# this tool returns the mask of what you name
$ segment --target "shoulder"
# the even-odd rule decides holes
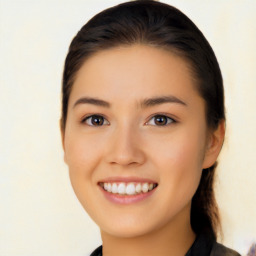
[[[210,256],[241,256],[240,254],[233,250],[219,243],[215,242],[213,245],[212,250]]]

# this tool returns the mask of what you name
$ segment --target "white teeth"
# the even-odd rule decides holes
[[[111,186],[112,188],[111,183],[108,183],[107,186],[107,191],[110,192],[111,192],[111,188],[112,190]]]
[[[116,183],[113,183],[112,186],[112,193],[116,194],[118,191],[118,187]]]
[[[141,184],[139,183],[137,184],[135,189],[137,193],[140,193],[141,191]]]
[[[148,192],[149,187],[148,183],[144,183],[142,186],[142,190],[144,193]]]
[[[104,190],[114,194],[125,195],[133,195],[141,193],[146,193],[154,189],[157,185],[158,184],[148,183],[137,183],[131,182],[127,184],[123,182],[121,183],[101,183],[101,185],[104,189]]]
[[[118,186],[118,194],[125,194],[125,192],[126,188],[125,183],[120,183]]]
[[[129,183],[126,187],[126,194],[130,195],[134,195],[135,193],[135,185],[133,183]]]

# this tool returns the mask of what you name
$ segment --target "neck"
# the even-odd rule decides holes
[[[114,236],[105,232],[101,230],[101,234],[103,243],[103,256],[118,256],[116,255],[128,256],[132,255],[134,256],[149,255],[147,256],[165,255],[180,256],[184,256],[189,249],[193,243],[195,239],[195,235],[191,228],[190,221],[190,207],[189,207],[181,212],[178,217],[166,224],[156,230],[146,234],[134,237],[120,237]]]

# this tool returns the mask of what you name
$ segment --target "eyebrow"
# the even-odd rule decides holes
[[[176,97],[174,96],[170,95],[168,96],[164,96],[151,98],[145,99],[141,102],[140,103],[141,108],[145,108],[149,107],[166,103],[175,103],[180,104],[186,106],[188,105],[183,101]]]
[[[163,96],[151,98],[147,98],[141,101],[139,104],[142,109],[166,103],[175,103],[187,106],[187,104],[183,101],[176,97],[171,95],[167,96]],[[82,97],[76,101],[73,107],[73,108],[78,105],[81,104],[90,104],[107,108],[110,108],[111,106],[112,105],[108,102],[100,99],[89,97]]]
[[[75,103],[73,107],[73,108],[78,105],[81,104],[89,104],[105,107],[110,108],[111,106],[111,104],[103,100],[102,100],[95,98],[87,97],[83,97],[79,99],[78,99]]]

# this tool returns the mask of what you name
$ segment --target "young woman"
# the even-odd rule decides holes
[[[62,94],[62,109],[61,128],[66,162],[69,168],[71,183],[78,198],[84,208],[100,228],[103,245],[96,249],[91,255],[102,255],[106,256],[123,255],[190,255],[240,255],[216,242],[220,226],[219,216],[213,188],[216,160],[223,144],[225,129],[224,96],[221,72],[213,50],[203,35],[190,19],[174,7],[154,1],[134,1],[124,3],[99,13],[83,26],[71,43],[64,67]]]

